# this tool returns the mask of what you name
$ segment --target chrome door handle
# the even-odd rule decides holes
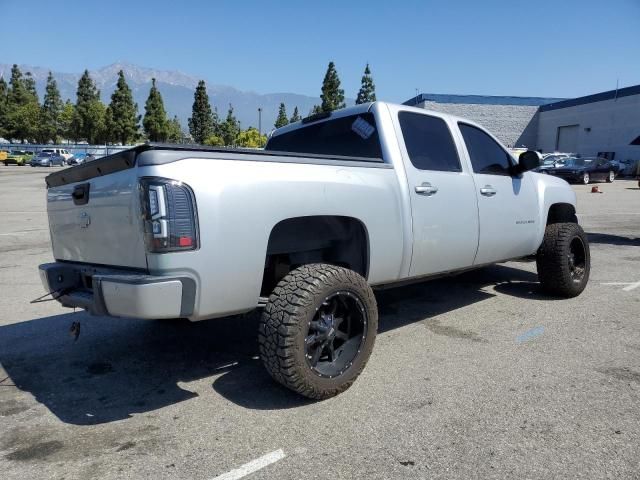
[[[481,188],[480,191],[481,195],[490,197],[496,195],[497,191],[490,185],[485,185],[485,187]]]
[[[431,196],[438,192],[438,188],[436,186],[432,186],[429,182],[425,182],[421,184],[423,185],[415,186],[415,192],[418,194],[427,196]]]

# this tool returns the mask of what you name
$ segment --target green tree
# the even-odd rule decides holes
[[[76,95],[77,97],[74,112],[74,116],[72,124],[72,133],[71,137],[76,140],[85,139],[92,144],[102,133],[101,131],[104,127],[104,116],[100,118],[96,118],[91,115],[98,114],[101,110],[104,115],[104,108],[100,109],[98,103],[102,104],[100,97],[100,93],[89,73],[86,69],[79,80]]]
[[[60,135],[62,135],[62,131],[60,119],[62,111],[64,107],[56,81],[50,71],[47,78],[43,104],[41,110],[40,136],[45,142],[51,140],[56,144]]]
[[[156,79],[152,77],[152,85],[149,94],[145,104],[145,114],[143,120],[143,125],[144,131],[151,142],[162,142],[166,141],[169,133],[169,123],[164,106],[162,97],[156,86]]]
[[[283,127],[289,123],[289,121],[287,117],[285,105],[284,103],[280,103],[278,115],[274,125],[276,129],[277,128]]]
[[[298,108],[297,105],[294,109],[293,115],[292,116],[289,121],[289,123],[294,123],[299,121],[303,119],[302,118],[299,114]]]
[[[223,138],[219,136],[214,134],[215,135],[211,135],[205,139],[204,144],[210,146],[225,146],[225,143]]]
[[[233,111],[233,107],[230,103],[227,116],[225,121],[220,124],[220,134],[226,146],[231,146],[235,145],[237,136],[240,132],[240,127],[239,123],[234,115]]]
[[[356,104],[361,104],[376,101],[375,87],[368,62],[361,80],[361,87],[357,95]]]
[[[319,105],[314,105],[309,112],[308,116],[309,115],[314,115],[322,112],[323,111],[321,106]]]
[[[188,119],[188,125],[190,133],[196,143],[202,143],[210,136],[216,133],[216,128],[217,118],[213,114],[206,88],[205,82],[200,80],[196,88],[194,95],[194,102],[192,108],[192,117]]]
[[[174,116],[172,120],[168,121],[167,126],[167,136],[166,140],[171,143],[179,143],[183,141],[183,136],[182,127],[177,116]]]
[[[59,117],[59,134],[64,138],[68,140],[72,139],[77,142],[77,138],[74,137],[73,123],[75,112],[75,108],[73,104],[69,99],[64,104]]]
[[[118,73],[118,79],[115,90],[111,97],[111,102],[109,106],[111,117],[107,123],[109,130],[109,136],[116,139],[116,141],[124,145],[134,142],[138,138],[139,122],[140,118],[137,105],[133,100],[132,93],[124,77],[124,73],[121,69]]]
[[[334,63],[332,60],[328,66],[321,89],[322,93],[320,97],[322,101],[321,106],[321,110],[324,112],[329,112],[346,107],[344,100],[344,90],[340,89],[340,85],[341,83]]]
[[[113,112],[110,104],[103,111],[102,117],[103,119],[101,128],[99,130],[95,143],[106,144],[111,144],[116,143],[118,139],[115,134],[116,126],[114,120]]]
[[[237,146],[247,148],[261,148],[265,146],[267,141],[267,135],[260,135],[259,131],[255,127],[251,127],[244,131],[240,132],[237,138]]]
[[[37,139],[40,121],[40,107],[32,76],[30,74],[24,77],[18,66],[14,64],[11,71],[10,87],[7,95],[6,112],[6,132],[8,137],[22,141]]]
[[[7,135],[7,125],[8,103],[8,86],[6,82],[3,77],[0,77],[0,137]]]
[[[25,73],[24,84],[25,88],[30,95],[35,98],[38,99],[38,95],[36,89],[36,85],[35,80],[32,75],[30,71]]]

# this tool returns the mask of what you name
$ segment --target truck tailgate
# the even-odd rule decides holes
[[[147,269],[146,254],[142,225],[137,174],[135,167],[70,183],[53,186],[49,186],[47,193],[47,207],[54,259],[105,265]]]

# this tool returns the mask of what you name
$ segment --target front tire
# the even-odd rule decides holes
[[[544,290],[553,295],[568,298],[578,296],[586,287],[590,272],[590,251],[587,237],[582,228],[576,223],[557,223],[547,225],[543,241],[537,253],[536,261],[539,280]]]
[[[612,183],[615,179],[615,173],[614,171],[610,171],[607,176],[606,181],[608,183]]]
[[[590,177],[589,173],[585,172],[582,177],[582,183],[586,185],[590,183]]]
[[[364,368],[374,346],[378,320],[377,304],[372,290],[364,278],[355,272],[344,268],[326,264],[313,264],[300,267],[288,273],[278,284],[271,295],[262,315],[259,326],[259,349],[262,360],[269,374],[278,382],[301,395],[315,399],[326,399],[341,393],[351,386]]]

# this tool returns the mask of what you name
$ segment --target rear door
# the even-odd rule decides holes
[[[478,244],[478,207],[472,175],[463,168],[449,125],[442,117],[411,111],[398,111],[398,121],[402,135],[401,148],[404,160],[410,192],[413,234],[413,249],[410,276],[414,277],[459,269],[472,266]]]
[[[530,255],[536,251],[538,224],[540,220],[539,215],[538,196],[533,172],[527,172],[518,176],[511,176],[510,167],[515,161],[495,139],[478,127],[464,123],[458,123],[474,174],[479,214],[480,231],[478,251],[474,263],[480,265]]]

